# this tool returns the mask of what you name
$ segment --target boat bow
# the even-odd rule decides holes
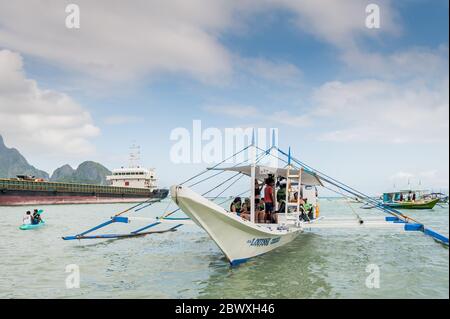
[[[189,188],[184,186],[172,186],[171,190],[172,198],[185,214],[189,216],[197,225],[204,229],[219,247],[228,259],[232,265],[241,263],[252,257],[266,253],[291,241],[297,237],[302,230],[299,228],[278,227],[278,225],[263,225],[255,224],[243,219],[235,214],[228,212],[222,207],[198,194],[193,191]]]

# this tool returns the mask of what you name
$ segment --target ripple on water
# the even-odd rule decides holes
[[[0,298],[7,298],[206,298],[449,298],[449,283],[448,250],[423,235],[415,233],[394,233],[387,230],[373,230],[362,232],[351,230],[331,230],[303,234],[295,241],[270,253],[254,259],[238,267],[231,268],[221,252],[205,233],[194,226],[185,226],[177,231],[126,240],[78,241],[68,242],[61,240],[61,236],[75,233],[101,222],[127,205],[72,205],[44,207],[47,226],[31,231],[21,231],[17,228],[25,207],[1,207],[0,233],[2,237],[0,248],[2,275],[0,279]],[[433,211],[411,212],[412,216],[448,235],[448,209],[437,208]],[[321,206],[322,216],[353,216],[347,206],[338,201],[323,201]],[[65,289],[66,269],[68,264],[76,264],[80,266],[81,289]],[[365,284],[368,275],[366,268],[368,264],[376,264],[380,270],[380,289],[368,289]],[[168,204],[163,203],[141,213],[146,216],[157,216]],[[129,231],[137,225],[120,225],[111,227],[111,232]],[[361,216],[377,216],[373,211],[361,210],[354,206]]]

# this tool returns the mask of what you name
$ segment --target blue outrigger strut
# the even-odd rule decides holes
[[[109,220],[87,230],[83,232],[73,236],[66,236],[61,238],[64,240],[70,240],[93,239],[115,239],[136,237],[143,236],[150,234],[161,233],[173,231],[184,224],[177,224],[167,229],[155,231],[150,231],[144,232],[148,229],[156,226],[162,223],[165,218],[160,221],[152,220],[152,223],[126,234],[111,234],[89,235],[90,233],[114,223],[129,223],[131,219],[128,217],[119,216],[133,209],[136,212],[153,204],[161,200],[147,200],[131,207],[115,215]],[[184,218],[170,218],[170,220],[181,220]]]
[[[161,233],[173,231],[184,224],[178,224],[167,229],[157,231],[143,232],[148,229],[156,226],[162,223],[161,221],[157,221],[126,234],[109,234],[91,235],[87,235],[90,233],[114,223],[129,223],[130,219],[127,217],[122,217],[114,216],[110,220],[98,225],[79,234],[72,236],[66,236],[61,238],[64,240],[70,240],[93,239],[112,239],[127,238],[143,236],[150,234]]]

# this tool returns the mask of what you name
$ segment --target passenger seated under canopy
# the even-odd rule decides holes
[[[239,216],[241,212],[242,206],[242,201],[240,197],[236,197],[233,201],[230,206],[230,212],[233,213],[237,214]]]

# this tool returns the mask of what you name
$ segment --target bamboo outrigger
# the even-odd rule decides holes
[[[228,259],[231,265],[235,265],[284,245],[298,238],[303,232],[320,228],[381,228],[398,229],[406,231],[419,231],[447,247],[449,243],[448,237],[434,231],[416,220],[325,174],[292,157],[289,149],[287,153],[274,145],[266,151],[257,147],[253,136],[252,144],[218,164],[196,175],[180,184],[171,187],[172,200],[179,208],[163,214],[158,218],[126,217],[122,214],[140,210],[154,203],[146,201],[113,216],[110,220],[77,235],[62,238],[66,240],[107,238],[127,238],[174,231],[183,225],[194,223],[206,231]],[[364,220],[359,217],[349,220],[333,220],[319,215],[319,205],[315,188],[333,186],[341,193],[365,203],[388,215],[384,219]],[[256,217],[257,210],[255,202],[255,182],[263,180],[269,176],[286,180],[286,196],[278,203],[275,195],[275,207],[277,211],[276,223],[258,223]],[[218,204],[215,200],[244,177],[249,178],[250,192],[250,216],[249,220],[230,212],[221,206],[227,201]],[[89,235],[90,233],[113,223],[129,223],[134,221],[146,221],[150,223],[128,234]],[[227,172],[234,174],[210,190],[200,195],[192,188],[206,181],[221,175]],[[248,159],[231,167],[220,166],[246,151],[251,154]],[[306,214],[300,202],[302,195],[311,205],[311,214]],[[280,167],[262,164],[263,159],[275,159],[284,164]],[[170,216],[179,211],[184,212],[189,218],[175,218]],[[171,225],[159,231],[148,231],[148,229],[169,223]],[[205,197],[214,190],[221,191],[214,198]],[[203,177],[209,173],[209,177]]]

